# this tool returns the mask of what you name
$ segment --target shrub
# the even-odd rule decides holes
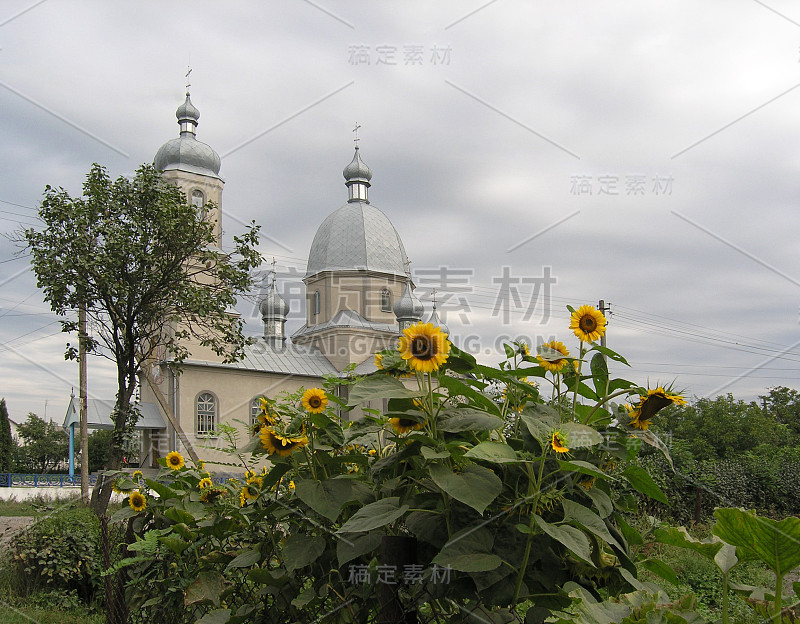
[[[74,591],[84,602],[91,600],[100,581],[102,557],[99,520],[89,508],[75,508],[59,511],[39,521],[15,537],[12,543],[12,567],[17,574],[18,592],[25,595],[40,589]]]

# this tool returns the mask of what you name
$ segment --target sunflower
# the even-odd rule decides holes
[[[539,362],[546,370],[555,373],[560,373],[569,361],[568,359],[562,358],[554,359],[552,354],[548,354],[545,359],[540,353],[536,358]],[[555,352],[557,352],[565,356],[570,356],[566,346],[562,343],[556,340],[543,344],[541,348],[545,348]]]
[[[604,335],[606,330],[606,319],[601,311],[596,310],[593,306],[583,305],[571,314],[570,324],[569,329],[574,331],[574,333],[582,342],[594,342]]]
[[[292,480],[291,480],[288,485],[289,490],[295,490],[295,482]]]
[[[668,389],[660,387],[653,389],[648,389],[647,394],[640,396],[638,405],[626,405],[630,419],[630,426],[643,430],[647,430],[649,426],[649,421],[657,412],[671,404],[684,405],[687,403],[683,396]]]
[[[112,490],[114,493],[121,494],[125,492],[125,490],[121,489],[118,484],[119,480],[115,479],[112,483]]]
[[[204,478],[199,481],[198,485],[199,489],[203,490],[204,489],[210,488],[214,485],[213,484],[212,480],[209,478]]]
[[[328,402],[328,399],[324,390],[317,388],[310,388],[303,394],[301,402],[304,409],[310,413],[315,414],[323,412]]]
[[[182,455],[176,451],[172,451],[167,454],[166,459],[166,465],[173,470],[179,470],[184,467],[184,459]]]
[[[398,349],[402,358],[407,361],[412,371],[425,372],[429,373],[438,370],[446,361],[449,355],[451,344],[447,338],[447,334],[442,332],[439,328],[430,323],[418,323],[404,330],[403,334],[399,339]]]
[[[293,451],[302,447],[309,443],[306,436],[301,434],[293,436],[281,435],[269,428],[263,427],[260,432],[259,436],[263,447],[270,454],[276,453],[283,457],[290,455]]]
[[[260,397],[260,407],[262,414],[258,417],[262,424],[275,424],[278,418],[272,404],[266,397]]]
[[[519,353],[524,356],[530,356],[530,349],[528,344],[524,342],[520,342],[519,345]]]
[[[383,354],[379,352],[374,354],[374,363],[377,369],[382,370],[383,370],[383,363],[382,365]]]
[[[578,485],[588,491],[595,485],[596,477],[588,475],[583,475],[578,481]]]
[[[246,500],[253,500],[257,498],[258,494],[258,490],[254,484],[249,484],[242,487],[240,493],[240,499],[243,498]]]
[[[146,498],[142,493],[138,491],[133,491],[129,496],[129,505],[135,512],[139,512],[143,511],[146,507]]]
[[[395,433],[400,434],[406,433],[415,430],[422,430],[425,424],[414,419],[404,418],[397,418],[390,418],[389,421],[395,432]]]
[[[570,451],[567,445],[567,438],[565,433],[559,430],[555,430],[552,434],[551,439],[551,443],[552,449],[558,453],[566,453]]]
[[[141,470],[136,470],[131,474],[132,479],[137,480],[143,478],[143,474]]]

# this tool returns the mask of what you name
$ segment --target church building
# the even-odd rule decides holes
[[[220,423],[233,424],[241,433],[240,440],[246,440],[243,423],[251,424],[259,411],[259,396],[275,397],[282,392],[321,386],[324,376],[343,376],[350,369],[355,375],[375,371],[373,353],[394,346],[401,330],[423,319],[423,304],[414,296],[407,255],[401,238],[388,217],[368,201],[372,175],[356,146],[354,156],[343,172],[347,193],[346,202],[324,220],[317,230],[310,249],[304,282],[306,291],[306,323],[289,338],[284,330],[289,306],[276,290],[274,272],[270,286],[260,305],[264,333],[255,344],[247,347],[245,359],[226,365],[210,349],[193,346],[178,375],[165,363],[155,363],[141,387],[142,412],[150,415],[147,422],[155,422],[156,411],[165,425],[143,429],[142,466],[155,467],[157,459],[173,449],[208,460],[231,461],[229,456],[213,449],[223,442],[218,435]],[[187,93],[185,101],[176,111],[181,134],[165,143],[156,154],[153,165],[163,172],[163,177],[182,188],[190,201],[214,223],[218,247],[222,244],[223,192],[224,180],[220,177],[221,157],[208,145],[196,139],[199,113]],[[440,323],[435,307],[426,320],[448,330]]]

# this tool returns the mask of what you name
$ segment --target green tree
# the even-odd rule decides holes
[[[12,438],[10,425],[5,398],[0,399],[0,473],[13,471],[15,462],[15,445]]]
[[[113,182],[104,168],[94,163],[87,176],[82,197],[72,198],[64,189],[47,186],[39,214],[45,225],[44,230],[26,229],[24,238],[31,253],[33,268],[44,297],[60,318],[65,333],[78,330],[73,311],[84,304],[98,336],[87,340],[89,350],[115,361],[118,387],[113,417],[114,424],[107,466],[111,470],[121,467],[126,434],[139,417],[131,402],[139,374],[155,354],[164,353],[177,365],[188,356],[187,340],[194,339],[230,362],[242,356],[246,340],[241,319],[229,313],[235,304],[237,295],[246,292],[253,283],[249,272],[262,261],[256,249],[259,228],[253,222],[241,237],[234,237],[234,248],[230,254],[220,251],[214,235],[214,224],[204,219],[203,212],[190,204],[182,190],[164,180],[150,164],[141,166],[132,180],[120,177]],[[109,483],[92,493],[92,503],[98,513],[104,513],[111,491]],[[76,349],[68,344],[67,357],[77,357]]]
[[[67,460],[69,452],[69,436],[63,429],[51,421],[47,422],[33,413],[29,413],[26,422],[19,424],[18,429],[19,435],[22,440],[21,453],[26,469],[43,474],[51,471]]]
[[[782,386],[769,388],[768,394],[759,397],[763,403],[765,410],[771,414],[778,422],[784,424],[792,431],[795,436],[800,436],[800,392],[790,388]]]

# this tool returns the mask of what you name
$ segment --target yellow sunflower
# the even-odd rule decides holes
[[[383,363],[382,365],[383,354],[379,352],[374,354],[374,363],[377,369],[382,370],[383,370]]]
[[[242,487],[240,493],[240,499],[243,498],[246,500],[252,500],[256,499],[258,495],[258,491],[257,487],[253,484],[249,484]]]
[[[290,455],[293,451],[302,447],[309,443],[305,435],[286,436],[278,434],[273,430],[263,426],[259,435],[263,448],[270,454],[276,453],[282,457]]]
[[[262,414],[258,417],[262,424],[275,424],[277,421],[277,415],[271,403],[264,397],[260,397],[260,407]]]
[[[403,334],[399,339],[398,349],[402,358],[407,361],[412,371],[425,372],[429,373],[438,370],[448,359],[451,344],[447,338],[447,334],[442,332],[439,328],[430,323],[418,323],[404,330]]]
[[[601,311],[596,310],[593,306],[583,305],[571,314],[570,324],[569,329],[574,331],[574,333],[582,342],[594,342],[604,335],[606,330],[606,319]]]
[[[172,451],[167,454],[166,459],[166,465],[170,468],[174,470],[179,470],[184,467],[184,459],[182,455],[176,451]]]
[[[139,512],[143,511],[146,507],[146,498],[141,492],[135,491],[130,494],[129,499],[129,505],[135,512]]]
[[[564,358],[553,359],[549,355],[547,360],[541,355],[537,355],[537,359],[541,365],[548,371],[555,373],[560,373],[567,364],[570,361]],[[569,352],[563,343],[554,340],[548,343],[543,344],[542,347],[555,351],[565,356],[569,356]]]
[[[389,421],[394,430],[397,434],[401,434],[416,430],[422,430],[425,424],[414,419],[400,418],[390,418]]]
[[[528,344],[524,342],[520,342],[522,343],[519,343],[519,353],[524,356],[529,356],[530,354],[530,349]]]
[[[553,450],[558,453],[566,453],[570,451],[567,445],[567,441],[566,434],[561,431],[557,430],[552,433],[551,440],[551,445]]]
[[[304,409],[310,413],[315,414],[323,412],[328,402],[328,399],[324,390],[317,388],[309,388],[303,395],[301,402]]]
[[[687,402],[683,396],[668,389],[660,387],[653,389],[648,389],[647,394],[639,397],[638,405],[625,406],[629,413],[630,421],[630,426],[643,430],[647,430],[651,419],[657,412],[671,404],[682,405],[686,405]]]
[[[289,490],[295,490],[295,482],[292,480],[291,480],[288,485]]]
[[[212,480],[209,478],[204,478],[199,481],[198,485],[199,489],[203,490],[204,489],[210,488],[214,485],[213,484]]]
[[[143,478],[143,474],[141,470],[135,470],[132,474],[132,479],[137,480]]]

